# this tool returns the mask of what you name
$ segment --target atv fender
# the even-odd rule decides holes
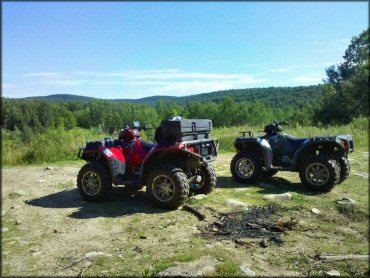
[[[102,153],[108,165],[111,175],[112,182],[116,185],[120,184],[119,183],[119,179],[120,175],[124,175],[126,170],[126,164],[125,159],[122,153],[122,149],[118,148],[104,148],[101,153]]]
[[[270,145],[267,140],[261,138],[255,137],[241,137],[236,139],[234,145],[239,152],[245,152],[249,151],[254,153],[261,158],[263,158],[263,162],[264,166],[267,170],[271,169],[272,165],[273,153]]]
[[[319,151],[324,154],[326,153],[330,155],[333,153],[334,149],[338,150],[344,154],[347,152],[342,145],[338,142],[337,137],[333,136],[329,137],[316,137],[306,140],[298,149],[294,155],[292,161],[292,170],[299,171],[300,164],[304,159],[308,155]]]
[[[198,154],[183,150],[172,148],[167,148],[165,149],[160,149],[156,151],[150,153],[146,158],[143,163],[141,174],[141,178],[140,180],[142,185],[145,185],[148,177],[151,171],[156,165],[161,164],[168,164],[185,170],[197,167],[202,164],[202,157]]]

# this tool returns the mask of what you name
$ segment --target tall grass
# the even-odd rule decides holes
[[[19,137],[4,130],[2,130],[2,165],[15,165],[36,163],[62,161],[65,160],[76,160],[79,148],[85,146],[86,142],[89,141],[99,140],[109,135],[103,134],[96,129],[87,130],[78,128],[70,130],[66,130],[62,128],[57,128],[59,129],[50,130],[45,133],[33,135],[31,140],[27,143],[22,142]]]
[[[2,130],[2,165],[17,165],[68,160],[77,160],[77,153],[80,147],[85,146],[85,142],[99,140],[110,136],[103,133],[96,129],[87,130],[78,128],[70,130],[58,129],[50,130],[45,133],[34,135],[30,140],[25,142],[21,140],[22,134],[11,133],[6,130]],[[285,126],[286,133],[301,137],[309,137],[319,135],[352,134],[355,142],[355,147],[368,148],[368,120],[365,118],[360,118],[347,125],[340,126],[320,127],[309,126],[303,127],[298,125],[294,126]],[[234,143],[235,138],[240,136],[239,131],[251,130],[258,131],[264,130],[262,125],[260,126],[244,126],[215,128],[212,133],[212,136],[219,139],[221,152],[235,152]],[[148,138],[153,140],[154,131],[143,134],[144,139]]]

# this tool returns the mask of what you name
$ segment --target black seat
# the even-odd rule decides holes
[[[288,135],[287,134],[286,138],[289,143],[294,150],[295,151],[308,139],[306,138],[299,138],[294,136]]]
[[[141,143],[143,147],[143,149],[146,150],[144,151],[148,153],[156,144],[150,141],[142,141]]]

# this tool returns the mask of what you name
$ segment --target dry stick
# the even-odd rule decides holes
[[[79,260],[78,260],[74,262],[73,263],[68,265],[61,268],[60,267],[58,271],[57,269],[53,274],[57,273],[58,272],[62,271],[75,265],[84,260],[84,258]]]
[[[185,204],[184,206],[183,204],[183,210],[190,212],[196,216],[199,220],[204,220],[206,216],[205,215],[194,208],[190,206]]]
[[[323,262],[330,262],[346,260],[369,260],[369,255],[331,255],[318,255],[317,258]]]

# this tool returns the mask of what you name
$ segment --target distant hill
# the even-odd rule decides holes
[[[37,99],[53,101],[61,101],[70,102],[74,101],[83,102],[89,102],[95,100],[99,99],[98,98],[88,97],[76,95],[68,94],[55,94],[51,95],[45,96],[41,96],[27,97],[22,99]]]
[[[313,85],[311,86],[285,87],[251,88],[247,89],[235,89],[212,92],[180,97],[170,96],[154,96],[136,99],[108,99],[114,102],[125,102],[146,104],[151,105],[155,105],[160,101],[172,101],[181,104],[185,104],[191,102],[210,102],[220,103],[227,97],[231,97],[235,102],[245,101],[252,102],[259,101],[265,104],[275,107],[291,106],[302,107],[307,104],[311,104],[316,101],[322,94],[322,85]],[[42,99],[52,101],[69,101],[88,102],[100,99],[98,98],[89,97],[67,94],[54,94],[56,95],[43,96],[29,97],[26,99]]]

